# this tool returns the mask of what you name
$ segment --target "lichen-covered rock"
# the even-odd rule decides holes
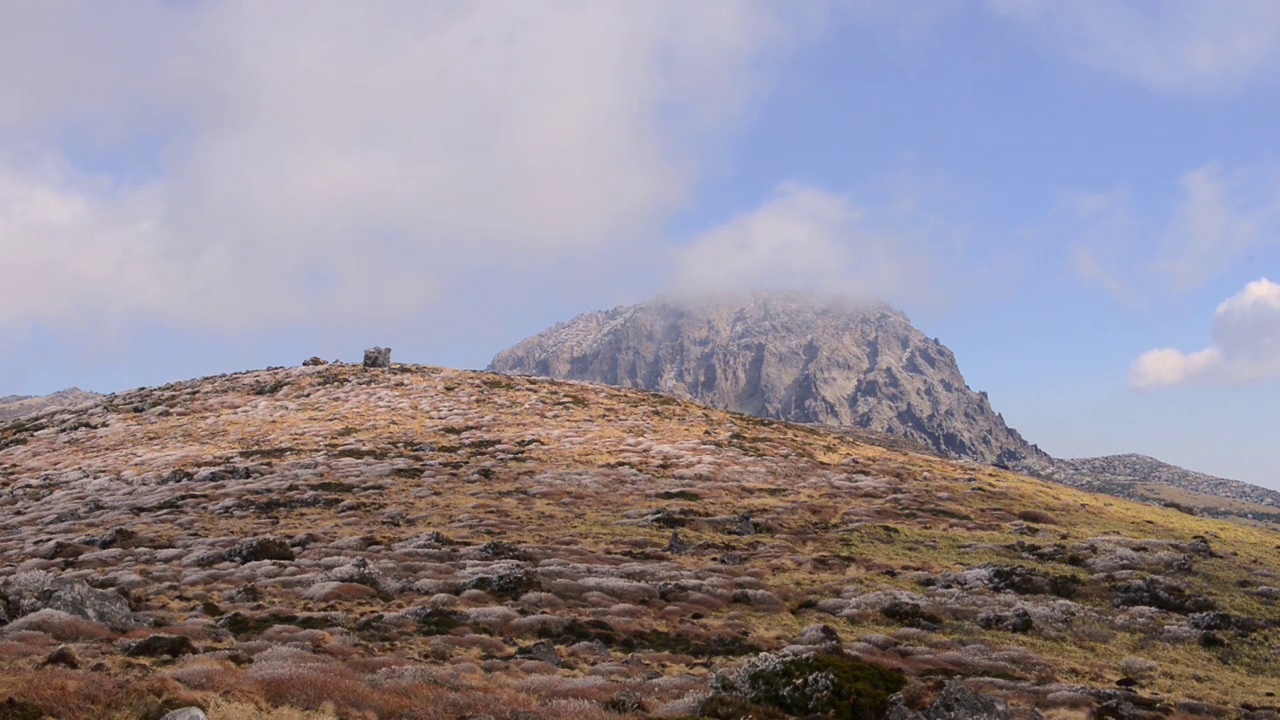
[[[904,687],[905,679],[900,672],[889,670],[841,652],[813,652],[808,654],[784,655],[765,653],[751,658],[734,672],[717,674],[712,684],[712,695],[701,708],[702,716],[726,720],[743,717],[820,717],[835,720],[878,720],[889,708],[889,697]]]
[[[815,624],[807,627],[792,640],[792,645],[831,648],[838,648],[842,641],[838,632],[827,624]]]
[[[365,351],[363,362],[363,366],[367,368],[374,368],[389,369],[391,366],[391,348],[374,347]]]
[[[561,667],[562,661],[553,642],[549,641],[541,641],[530,646],[520,648],[516,651],[515,656],[517,658],[536,660],[555,667]]]
[[[102,624],[117,630],[129,630],[139,625],[125,598],[116,592],[96,589],[81,580],[60,577],[50,573],[39,571],[25,573],[0,581],[0,625],[44,609],[55,610]]]
[[[1010,711],[1008,705],[1004,700],[974,693],[962,680],[954,679],[946,684],[926,713],[928,720],[1010,720]]]
[[[292,549],[285,540],[270,536],[265,536],[242,541],[226,552],[226,559],[242,564],[264,560],[291,561],[295,559],[295,555]]]

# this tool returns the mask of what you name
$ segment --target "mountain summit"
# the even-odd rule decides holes
[[[950,456],[990,463],[1014,463],[1048,457],[1007,425],[983,394],[968,388],[951,350],[917,330],[903,313],[882,304],[855,304],[842,299],[804,293],[756,293],[745,297],[690,300],[668,299],[588,313],[557,325],[495,356],[490,371],[537,375],[655,391],[733,411],[780,420],[867,429],[905,438]]]

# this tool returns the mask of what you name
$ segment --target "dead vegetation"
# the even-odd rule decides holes
[[[212,718],[529,718],[695,717],[740,700],[709,700],[717,678],[768,654],[779,658],[808,625],[829,625],[850,657],[905,678],[904,698],[924,708],[946,678],[961,677],[988,696],[1064,718],[1118,700],[1176,714],[1194,706],[1202,715],[1263,712],[1280,682],[1280,537],[1271,532],[1081,492],[986,467],[861,444],[846,436],[724,413],[646,393],[402,365],[389,372],[332,365],[224,376],[110,396],[82,409],[53,411],[0,427],[0,699],[13,698],[0,717],[155,718],[182,704],[202,706]]]

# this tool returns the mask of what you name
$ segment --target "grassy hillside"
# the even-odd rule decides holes
[[[1150,711],[1183,716],[1265,711],[1280,683],[1280,533],[1075,490],[987,467],[868,445],[838,434],[721,412],[655,395],[595,386],[412,366],[380,371],[342,365],[245,373],[108,396],[91,409],[53,411],[0,426],[0,622],[0,698],[13,697],[11,717],[154,717],[183,704],[200,704],[215,718],[683,717],[703,711],[712,678],[760,652],[782,650],[808,625],[829,624],[850,654],[907,676],[906,702],[921,705],[951,676],[970,678],[972,689],[1008,700],[1015,712],[1074,718],[1119,695]],[[57,581],[79,581],[128,599],[127,618],[24,601],[23,589]]]

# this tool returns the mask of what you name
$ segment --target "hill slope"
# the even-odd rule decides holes
[[[743,300],[660,301],[584,314],[526,340],[494,357],[490,371],[530,374],[657,391],[720,408],[774,419],[868,429],[904,438],[955,457],[1007,463],[1047,457],[1007,426],[983,394],[969,390],[950,350],[916,330],[905,315],[885,306],[853,306],[842,300],[787,293],[757,293]]]
[[[1280,534],[1087,493],[992,468],[864,445],[840,434],[718,411],[654,394],[589,385],[409,366],[384,371],[337,365],[221,376],[108,396],[91,408],[52,411],[0,426],[0,625],[0,695],[13,698],[5,711],[73,717],[151,717],[178,704],[206,703],[214,720],[260,717],[587,718],[691,716],[753,699],[731,668],[787,668],[787,656],[755,655],[816,642],[906,676],[906,704],[925,707],[952,675],[968,679],[967,688],[1011,703],[1014,717],[1029,718],[1031,709],[1066,718],[1100,705],[1187,716],[1220,713],[1265,720],[1266,693],[1280,685],[1274,647],[1280,640]]]
[[[1280,527],[1280,492],[1236,481],[1187,470],[1144,455],[1126,454],[1105,457],[1056,460],[1050,465],[1025,468],[1035,475],[1087,490],[1156,503],[1177,503],[1214,516],[1239,518],[1270,523]]]
[[[0,421],[12,420],[27,415],[44,411],[53,408],[74,407],[92,402],[99,398],[97,394],[83,391],[78,388],[71,388],[45,396],[12,396],[0,397]]]

